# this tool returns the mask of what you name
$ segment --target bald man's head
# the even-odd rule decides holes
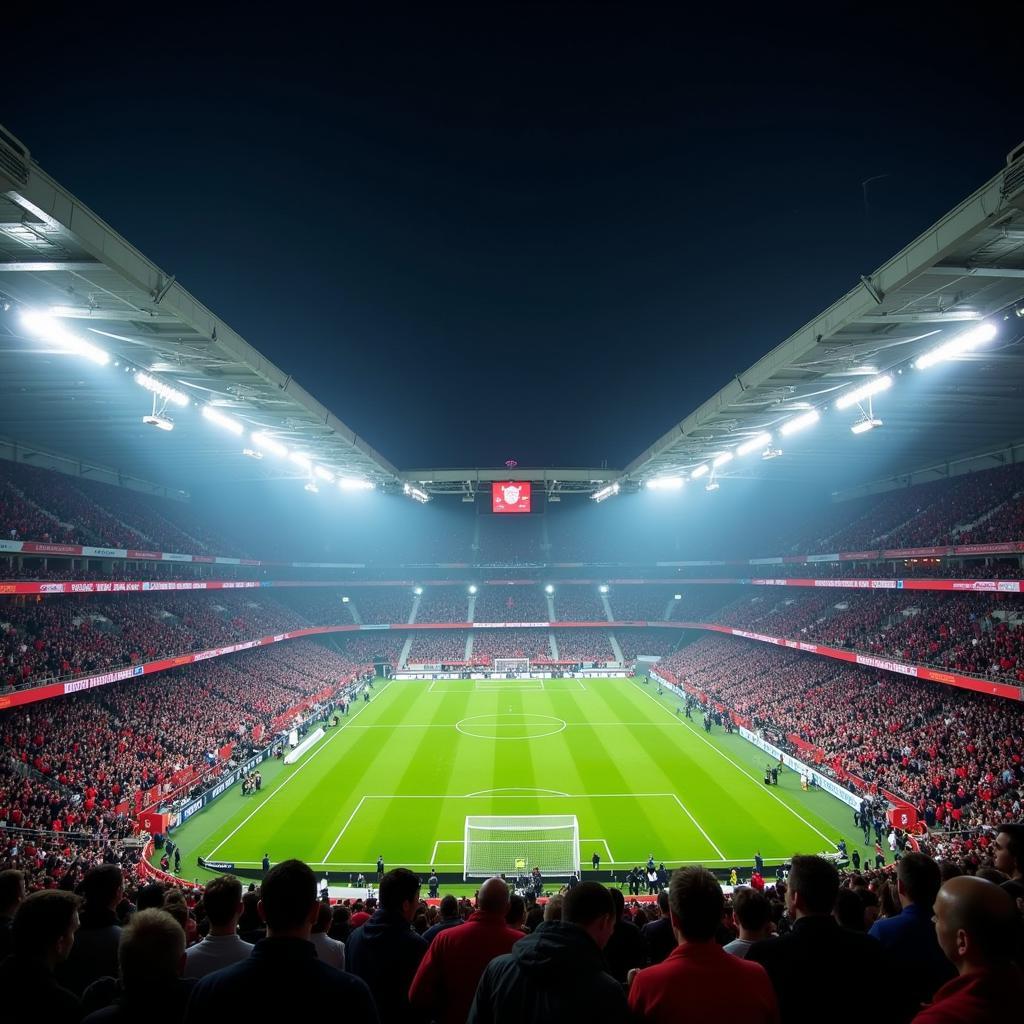
[[[961,974],[1008,959],[1014,953],[1016,909],[1011,896],[995,883],[973,876],[960,876],[943,883],[934,903],[936,934],[943,952]]]
[[[508,908],[509,900],[509,890],[507,885],[500,877],[492,877],[486,881],[479,891],[478,898],[478,909],[485,912],[504,914]]]

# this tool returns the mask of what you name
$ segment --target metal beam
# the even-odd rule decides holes
[[[929,269],[927,273],[945,276],[958,277],[986,277],[1007,279],[1024,278],[1024,268],[1015,268],[991,266],[955,266],[941,265]]]
[[[102,265],[97,260],[67,260],[65,261],[0,261],[0,272],[34,272],[41,273],[62,271],[77,272],[88,272]]]

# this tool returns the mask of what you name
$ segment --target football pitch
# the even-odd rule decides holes
[[[822,792],[802,793],[794,773],[786,771],[776,788],[763,784],[764,754],[735,735],[704,734],[699,719],[686,720],[669,694],[658,697],[655,684],[619,679],[377,681],[370,702],[355,701],[348,715],[295,764],[265,763],[263,790],[243,797],[238,785],[178,829],[173,837],[183,851],[183,877],[210,877],[204,870],[192,868],[197,856],[257,869],[265,852],[274,862],[296,856],[337,876],[372,872],[379,854],[389,866],[406,866],[421,872],[462,873],[464,823],[468,815],[576,815],[579,824],[580,860],[585,869],[597,851],[603,869],[625,872],[652,856],[669,867],[698,862],[715,868],[748,867],[758,849],[769,863],[787,860],[796,852],[832,851],[839,837],[853,831],[851,810]]]

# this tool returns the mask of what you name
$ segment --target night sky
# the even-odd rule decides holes
[[[730,4],[717,23],[700,23],[674,5],[485,5],[398,17],[340,14],[332,20],[297,19],[282,5],[275,20],[258,20],[242,8],[219,23],[188,17],[172,5],[148,17],[43,13],[7,16],[0,122],[20,138],[43,167],[400,467],[501,464],[512,456],[523,465],[623,465],[707,397],[815,315],[1000,169],[1008,150],[1024,138],[1019,72],[994,20],[935,3],[895,17],[890,9],[819,4],[804,17],[756,24]]]

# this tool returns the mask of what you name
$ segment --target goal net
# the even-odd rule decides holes
[[[528,674],[530,670],[530,659],[526,658],[495,658],[493,664],[493,670],[497,673],[517,673]]]
[[[578,819],[573,815],[528,816],[467,816],[465,820],[464,855],[464,878],[487,877],[499,874],[510,876],[527,873],[537,866],[545,876],[568,876],[580,870]]]

